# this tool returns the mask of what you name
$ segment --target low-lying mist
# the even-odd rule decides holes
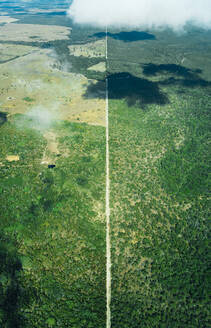
[[[43,130],[50,128],[50,127],[53,123],[55,120],[55,118],[53,112],[50,111],[44,107],[40,106],[38,106],[33,108],[25,114],[30,121],[31,128],[32,127],[36,129]]]
[[[41,105],[35,106],[33,107],[23,115],[20,116],[16,123],[19,128],[26,128],[40,130],[38,131],[44,132],[49,129],[53,127],[54,124],[58,119],[57,105],[55,103],[51,108],[47,108]]]

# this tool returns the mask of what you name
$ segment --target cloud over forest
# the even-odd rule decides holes
[[[166,27],[170,27],[176,30],[182,29],[186,24],[190,22],[195,25],[205,28],[211,28],[211,0],[73,0],[68,12],[70,16],[76,23],[83,24],[90,24],[100,26],[114,26],[155,28]]]

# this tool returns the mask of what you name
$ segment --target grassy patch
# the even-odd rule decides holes
[[[35,100],[32,98],[28,97],[24,97],[23,100],[27,102],[33,102]]]

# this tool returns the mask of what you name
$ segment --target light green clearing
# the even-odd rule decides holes
[[[89,67],[88,70],[90,70],[100,72],[105,72],[106,70],[106,64],[105,62],[101,62],[97,64]]]

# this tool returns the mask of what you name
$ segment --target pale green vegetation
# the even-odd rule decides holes
[[[0,24],[4,23],[8,23],[6,24],[11,23],[17,21],[18,21],[18,19],[10,17],[11,16],[0,16]]]
[[[75,56],[78,57],[80,56],[85,57],[93,57],[91,58],[100,57],[105,57],[105,50],[106,45],[105,43],[105,39],[104,39],[84,44],[76,45],[72,45],[68,47],[70,51],[70,54]]]
[[[12,44],[2,43],[4,44],[0,44],[0,63],[3,63],[29,54],[39,50],[35,47],[20,45],[16,45],[15,48],[15,52],[14,49],[14,45]]]
[[[105,72],[106,70],[106,64],[105,62],[101,62],[97,64],[89,67],[88,70],[91,70],[101,72]]]
[[[35,107],[47,108],[56,118],[74,121],[78,120],[92,124],[104,125],[105,99],[85,99],[83,96],[90,82],[86,77],[80,74],[63,71],[60,68],[54,51],[47,49],[40,49],[37,47],[33,47],[21,45],[16,46],[17,51],[15,54],[18,58],[12,61],[1,64],[0,77],[0,105],[1,111],[5,111],[10,115],[17,113],[25,113],[32,110]],[[0,50],[3,54],[4,59],[8,58],[12,59],[14,55],[14,51],[12,51],[12,45],[2,44]],[[95,79],[91,81],[95,84]]]
[[[49,26],[48,25],[28,24],[22,24],[10,23],[12,24],[8,24],[1,26],[0,27],[0,41],[13,41],[18,42],[16,41],[27,42],[31,42],[32,40],[36,40],[36,42],[45,42],[59,40],[68,40],[71,32],[71,29],[67,27],[53,25]]]

